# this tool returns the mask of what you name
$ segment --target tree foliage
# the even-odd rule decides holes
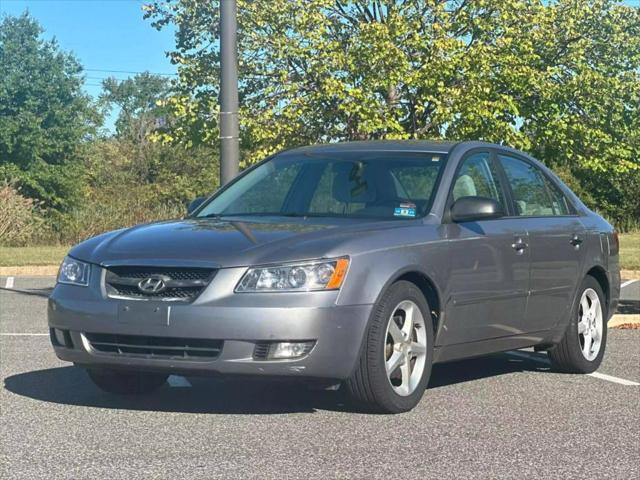
[[[24,195],[44,201],[44,206],[63,210],[70,207],[78,197],[76,178],[79,173],[77,155],[83,141],[93,131],[99,118],[88,97],[81,90],[83,80],[81,74],[82,68],[73,56],[60,50],[55,41],[46,41],[41,38],[42,28],[27,14],[17,17],[6,16],[0,23],[0,64],[2,68],[0,76],[0,177],[16,181]]]
[[[563,165],[598,172],[637,172],[640,142],[640,11],[613,0],[383,0],[240,0],[238,4],[239,24],[239,54],[242,138],[250,163],[282,148],[303,143],[352,139],[415,138],[480,139],[511,145],[534,153],[552,166]],[[219,48],[219,1],[157,0],[145,8],[156,29],[172,23],[176,28],[176,49],[169,54],[179,70],[179,95],[173,101],[184,117],[175,138],[214,138],[217,131]]]
[[[145,72],[124,80],[109,78],[103,81],[103,91],[100,97],[100,102],[109,109],[116,107],[118,111],[118,116],[115,123],[116,133],[120,138],[126,138],[141,144],[145,143],[153,132],[163,127],[167,120],[167,108],[161,105],[164,99],[168,96],[171,87],[169,80],[165,77]]]
[[[19,17],[6,17],[0,25],[0,243],[21,245],[37,242],[73,243],[104,231],[182,215],[188,202],[215,189],[218,177],[217,151],[204,147],[186,149],[183,145],[168,145],[148,140],[162,132],[163,122],[172,123],[168,107],[163,105],[172,88],[166,78],[146,73],[124,80],[108,79],[103,82],[103,92],[100,98],[101,109],[82,93],[82,67],[74,57],[61,51],[55,42],[42,40],[42,30],[34,19],[26,14]],[[117,108],[116,132],[112,135],[96,135],[95,131],[102,119],[101,115],[111,108]]]
[[[54,229],[58,242],[75,243],[102,232],[157,220],[180,217],[185,214],[187,204],[198,196],[211,194],[217,184],[218,170],[217,155],[210,150],[202,147],[189,149],[178,146],[147,143],[144,148],[144,154],[141,158],[137,151],[138,146],[134,141],[115,137],[97,139],[88,146],[82,159],[84,176],[83,199],[79,205],[57,221]]]

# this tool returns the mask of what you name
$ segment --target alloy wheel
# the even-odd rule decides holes
[[[396,306],[387,324],[385,350],[385,364],[387,377],[393,389],[398,395],[407,396],[412,394],[420,382],[424,372],[427,348],[427,340],[425,320],[421,311],[417,304],[409,300],[404,300]]]
[[[581,352],[585,359],[592,361],[598,356],[602,340],[604,325],[602,307],[598,294],[594,289],[588,288],[583,293],[580,301],[579,310],[579,314],[577,326]]]

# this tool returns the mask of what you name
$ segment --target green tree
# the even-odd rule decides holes
[[[0,63],[2,70],[0,77],[0,178],[11,179],[19,185],[23,194],[43,201],[45,207],[61,210],[69,209],[80,196],[78,151],[87,137],[95,131],[95,127],[100,119],[88,96],[82,92],[82,67],[73,56],[60,50],[55,40],[47,41],[41,38],[43,30],[35,20],[26,13],[18,17],[6,16],[0,23]]]
[[[118,109],[118,115],[115,123],[116,133],[112,143],[117,142],[126,154],[123,158],[132,181],[146,183],[153,182],[163,150],[165,146],[149,141],[164,129],[168,118],[168,107],[161,105],[170,92],[170,84],[168,80],[161,76],[143,73],[124,80],[109,78],[103,81],[103,91],[100,97],[100,102],[107,110]]]
[[[170,92],[170,81],[165,77],[145,72],[124,80],[118,80],[114,78],[108,78],[103,81],[103,92],[100,97],[101,102],[109,109],[115,107],[119,110],[117,119],[115,123],[117,135],[122,138],[126,138],[141,144],[146,143],[150,134],[158,129],[163,127],[167,120],[167,108],[161,105]]]
[[[511,145],[533,153],[551,166],[566,169],[572,176],[583,177],[584,172],[614,177],[640,174],[640,10],[612,0],[287,0],[239,0],[239,54],[242,140],[247,164],[280,149],[304,143],[355,139],[408,138],[479,139]],[[178,94],[172,99],[180,128],[171,132],[174,140],[217,137],[219,50],[219,1],[157,0],[145,8],[156,29],[171,24],[175,27],[176,49],[169,55],[179,69]]]

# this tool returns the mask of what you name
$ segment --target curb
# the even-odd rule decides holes
[[[640,314],[614,314],[611,318],[607,324],[608,328],[618,328],[622,325],[636,325],[640,326]]]
[[[640,279],[640,270],[627,270],[623,269],[619,272],[621,273],[621,278],[628,279]]]
[[[60,265],[48,265],[46,266],[31,266],[9,267],[0,267],[0,276],[56,276]]]

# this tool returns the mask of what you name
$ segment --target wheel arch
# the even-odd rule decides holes
[[[442,316],[442,305],[441,300],[442,296],[435,282],[431,276],[418,267],[407,267],[393,274],[385,284],[381,290],[376,300],[376,304],[391,285],[403,280],[412,283],[423,293],[431,311],[431,317],[434,335],[436,337]]]
[[[611,296],[611,292],[609,280],[606,271],[603,267],[599,265],[595,265],[587,271],[586,276],[590,276],[594,278],[598,283],[602,289],[605,296],[606,305],[607,309],[607,315],[609,315],[609,311]]]
[[[355,276],[356,281],[351,283],[356,285],[356,289],[348,289],[342,296],[343,304],[353,304],[349,302],[358,302],[372,306],[370,313],[364,325],[359,347],[360,356],[365,347],[367,333],[376,314],[376,307],[392,285],[401,280],[407,281],[413,284],[422,292],[426,299],[430,309],[435,344],[437,344],[438,331],[442,326],[444,306],[443,302],[444,296],[438,285],[438,269],[426,269],[420,264],[406,263],[398,269],[398,257],[393,257],[389,262],[384,259],[377,259],[376,268],[371,270],[368,265],[361,270],[353,270],[360,274]]]

